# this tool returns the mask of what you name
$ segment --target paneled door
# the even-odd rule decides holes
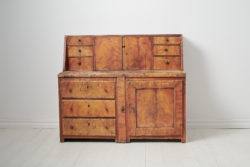
[[[124,42],[124,69],[127,70],[147,70],[151,69],[152,55],[151,46],[151,42],[150,37],[146,36],[127,36],[123,38]]]
[[[128,136],[171,136],[175,135],[178,136],[182,135],[183,129],[183,90],[183,81],[179,80],[155,80],[133,79],[127,79],[126,86],[126,108],[128,132]]]
[[[96,37],[95,44],[95,60],[96,70],[101,70],[99,71],[108,70],[122,70],[122,37],[120,36],[98,36],[100,37]]]

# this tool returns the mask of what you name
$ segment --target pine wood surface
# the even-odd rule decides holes
[[[155,35],[101,35],[65,36],[64,57],[64,65],[63,72],[58,74],[59,90],[59,108],[60,130],[60,140],[62,143],[65,139],[76,138],[92,138],[103,139],[114,138],[116,142],[130,142],[131,139],[179,139],[184,143],[186,139],[185,88],[185,83],[186,74],[183,70],[183,52],[182,35],[175,34],[171,35],[157,34]]]

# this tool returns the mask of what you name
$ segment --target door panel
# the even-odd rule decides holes
[[[122,70],[122,37],[116,36],[107,36],[103,37],[96,37],[95,50],[95,54],[96,70]]]
[[[124,69],[129,70],[139,70],[137,69],[143,70],[150,69],[151,65],[151,42],[150,37],[138,37],[132,36],[130,37],[124,37],[124,42],[125,46],[124,53]]]
[[[126,98],[127,102],[127,106],[128,130],[129,136],[159,136],[178,135],[182,135],[183,113],[183,91],[183,85],[182,81],[178,80],[150,80],[146,81],[137,79],[139,80],[128,80],[126,85],[127,93]]]

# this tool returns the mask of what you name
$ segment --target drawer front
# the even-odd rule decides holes
[[[89,37],[77,36],[70,36],[68,37],[67,38],[67,45],[92,45],[94,44],[94,40],[93,37]]]
[[[115,96],[115,82],[113,81],[91,81],[81,80],[75,81],[77,80],[74,80],[70,81],[61,81],[60,85],[61,93],[62,97],[67,98],[114,98]]]
[[[84,57],[80,58],[68,58],[68,70],[71,71],[89,71],[93,70],[93,58],[91,57]]]
[[[153,49],[153,54],[156,55],[180,55],[180,48],[179,46],[175,46],[161,45],[156,45],[158,46],[154,46]]]
[[[154,70],[181,70],[181,57],[179,56],[177,57],[154,57]]]
[[[65,118],[62,120],[63,130],[63,135],[70,135],[75,136],[73,135],[82,136],[115,136],[115,119],[90,119],[78,118],[74,119],[70,118]]]
[[[66,117],[115,117],[115,100],[62,100],[62,106],[63,116]]]
[[[91,46],[68,46],[67,49],[67,56],[70,57],[74,57],[89,56],[93,56],[93,47]]]
[[[162,36],[160,37],[153,37],[153,44],[180,44],[182,39],[181,37],[174,37]]]

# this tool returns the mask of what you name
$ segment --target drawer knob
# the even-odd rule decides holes
[[[88,104],[88,109],[90,106],[90,104]]]
[[[88,126],[90,126],[90,123],[88,121]]]
[[[81,42],[81,39],[78,39],[78,42]]]
[[[167,47],[166,49],[165,47],[164,51],[168,51]]]
[[[78,65],[81,66],[81,62],[78,62]]]
[[[77,51],[81,53],[81,49],[80,49]]]
[[[165,64],[166,62],[166,64],[170,64],[169,60],[166,60]]]
[[[169,40],[170,39],[166,38],[166,42],[169,42]]]
[[[125,108],[123,106],[121,109],[122,114],[123,113],[125,112]]]
[[[70,87],[69,92],[72,93],[72,89]]]
[[[70,125],[70,128],[71,130],[74,129],[74,126]]]
[[[135,111],[135,109],[133,107],[131,111],[133,114]]]
[[[105,106],[105,111],[108,112],[108,108],[106,107]]]

